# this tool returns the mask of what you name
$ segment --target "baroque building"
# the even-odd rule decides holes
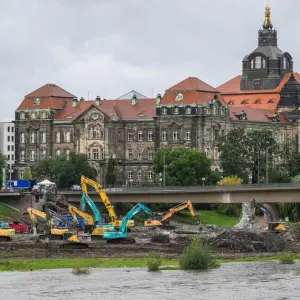
[[[93,100],[80,99],[54,84],[47,84],[26,96],[15,112],[15,176],[21,178],[27,167],[44,157],[68,154],[72,151],[85,154],[98,173],[99,181],[104,185],[107,164],[110,157],[115,158],[117,182],[121,184],[138,184],[157,180],[152,168],[156,150],[167,147],[184,147],[205,152],[212,161],[212,168],[219,168],[219,154],[216,142],[219,136],[226,135],[232,128],[241,127],[247,129],[269,129],[279,143],[297,136],[297,114],[300,100],[299,89],[300,76],[293,72],[293,63],[291,55],[277,48],[277,32],[273,29],[269,7],[266,6],[264,26],[258,33],[258,48],[244,58],[242,74],[216,88],[195,77],[189,77],[167,89],[163,95],[159,95],[153,100],[134,91],[112,100],[102,100],[99,95]]]

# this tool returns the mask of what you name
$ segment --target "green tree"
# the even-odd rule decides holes
[[[74,184],[79,184],[81,175],[83,175],[89,178],[94,179],[96,178],[96,170],[90,166],[88,161],[86,155],[82,154],[76,154],[73,152],[71,152],[68,157],[64,155],[54,157],[50,157],[42,159],[32,166],[31,170],[32,176],[38,180],[47,179],[56,183],[59,188],[68,188]]]
[[[3,179],[3,168],[5,168],[5,174],[6,178],[4,178],[5,180],[9,177],[7,177],[8,172],[7,161],[6,156],[2,154],[0,154],[0,177],[2,189],[4,187],[2,183]]]
[[[218,148],[221,153],[220,157],[221,165],[224,176],[236,175],[241,178],[244,182],[248,182],[249,171],[251,173],[253,183],[260,182],[266,179],[267,168],[272,168],[274,155],[276,148],[276,142],[273,137],[271,132],[267,130],[254,130],[246,131],[240,128],[238,128],[230,131],[228,135],[221,137],[218,142]]]
[[[108,162],[106,176],[106,184],[109,185],[114,185],[116,181],[115,166],[115,160],[111,157],[110,157]]]
[[[211,162],[204,153],[196,150],[192,150],[184,148],[160,149],[156,154],[154,162],[154,172],[157,174],[165,172],[166,181],[166,185],[170,185],[185,186],[191,185],[198,184],[202,182],[201,180],[204,176],[206,179],[210,172],[210,166]]]
[[[32,179],[32,175],[30,169],[26,169],[24,173],[23,178],[28,180]]]

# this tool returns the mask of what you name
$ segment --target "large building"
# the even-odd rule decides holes
[[[4,155],[6,157],[9,170],[12,170],[13,165],[15,162],[15,127],[14,123],[10,122],[0,122],[0,153]]]
[[[293,63],[291,55],[277,48],[277,33],[272,26],[269,7],[266,7],[264,27],[258,32],[258,47],[243,59],[242,76],[238,76],[217,88],[215,88],[195,77],[189,77],[167,89],[164,94],[151,99],[133,91],[114,100],[102,100],[99,96],[93,100],[80,99],[54,84],[47,84],[26,96],[15,112],[16,156],[16,176],[21,177],[27,167],[43,157],[70,153],[70,151],[86,154],[91,164],[97,169],[100,181],[105,184],[105,172],[109,157],[115,158],[117,183],[130,183],[151,182],[156,179],[152,168],[154,155],[158,149],[165,147],[184,147],[204,151],[212,160],[214,169],[219,167],[219,154],[216,143],[218,137],[226,134],[233,128],[240,127],[252,129],[264,128],[272,131],[277,142],[283,142],[297,133],[295,110],[300,98],[298,95],[300,75],[293,73]]]

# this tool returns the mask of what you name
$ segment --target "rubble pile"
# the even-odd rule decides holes
[[[248,202],[242,204],[242,216],[238,224],[233,227],[240,230],[246,230],[251,228],[252,220],[252,214],[253,216],[251,204],[252,203]]]
[[[254,231],[238,230],[226,230],[215,238],[210,240],[210,244],[215,248],[221,248],[225,251],[242,252],[275,252],[287,250],[290,250],[290,244],[285,238],[283,234],[275,234],[267,232]]]
[[[300,251],[300,223],[297,223],[289,229],[285,234],[285,238],[290,244],[292,248],[293,245],[293,250],[296,251]]]

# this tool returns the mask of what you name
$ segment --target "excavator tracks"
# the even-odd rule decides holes
[[[11,241],[11,237],[4,236],[0,236],[0,241]]]
[[[112,239],[105,241],[109,244],[134,244],[136,242],[135,239],[131,238],[127,238],[123,239],[122,238],[118,239]]]
[[[85,249],[89,248],[89,245],[87,244],[75,244],[77,243],[73,244],[72,243],[70,244],[66,244],[68,243],[59,245],[59,248],[62,249],[74,249],[72,250],[81,249]]]

